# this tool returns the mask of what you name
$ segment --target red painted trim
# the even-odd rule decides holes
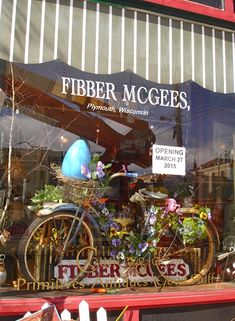
[[[55,305],[59,312],[63,311],[65,308],[72,312],[78,312],[78,305],[82,300],[86,300],[88,303],[91,311],[97,311],[102,305],[107,311],[112,310],[121,311],[128,305],[129,307],[126,312],[125,321],[138,321],[137,317],[141,309],[181,306],[201,305],[210,304],[235,303],[235,289],[221,289],[221,287],[206,291],[200,291],[200,286],[198,286],[198,291],[180,291],[168,292],[144,293],[136,294],[88,295],[67,295],[63,297],[48,296],[36,294],[30,294],[19,292],[19,298],[13,298],[9,296],[7,298],[1,297],[0,302],[0,316],[15,315],[24,315],[27,311],[34,312],[40,309],[45,302]],[[130,319],[131,314],[137,318],[128,320],[128,315]]]
[[[218,19],[223,20],[234,22],[235,22],[235,18],[234,5],[233,0],[225,0],[225,9],[219,9],[208,6],[201,4],[185,0],[145,0],[143,1],[158,4],[164,6],[178,9],[203,15]]]
[[[140,312],[139,308],[138,310],[136,309],[130,309],[126,311],[123,318],[123,321],[139,321]]]

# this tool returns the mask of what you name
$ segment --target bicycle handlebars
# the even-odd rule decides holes
[[[111,181],[113,178],[118,177],[124,177],[133,178],[137,178],[138,176],[138,174],[134,172],[118,172],[116,173],[115,173],[111,175],[109,180]]]

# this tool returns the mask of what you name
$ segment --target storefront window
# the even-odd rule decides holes
[[[109,75],[100,75],[82,72],[58,61],[40,65],[16,65],[6,64],[2,78],[2,89],[6,94],[0,113],[0,147],[1,175],[0,179],[2,247],[1,251],[5,253],[9,271],[7,282],[15,285],[19,289],[47,289],[68,287],[77,288],[89,286],[99,281],[111,288],[123,287],[130,281],[139,287],[148,285],[193,284],[213,282],[219,279],[229,281],[233,278],[228,269],[234,248],[234,157],[235,135],[234,128],[235,116],[234,111],[235,95],[218,93],[207,90],[191,81],[175,85],[163,85],[148,81],[128,71]],[[11,262],[18,258],[22,275],[18,276]],[[115,173],[120,173],[112,180],[108,179]]]

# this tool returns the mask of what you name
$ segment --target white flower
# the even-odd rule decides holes
[[[123,252],[118,252],[118,254],[116,256],[117,260],[124,260],[125,258],[125,256]]]
[[[108,214],[109,216],[109,209],[108,211],[107,207],[105,207],[102,209],[102,213],[107,216]]]
[[[157,240],[155,238],[152,242],[152,244],[155,248],[157,245]]]
[[[155,230],[154,226],[150,226],[148,232],[150,236],[153,236],[155,234],[156,230]]]

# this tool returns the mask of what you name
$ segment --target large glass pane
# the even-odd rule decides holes
[[[235,135],[234,129],[235,115],[234,109],[235,95],[211,92],[191,81],[173,85],[161,85],[146,80],[130,72],[125,72],[108,75],[86,73],[58,61],[39,65],[12,65],[2,62],[2,88],[6,96],[1,93],[2,101],[0,112],[0,158],[1,174],[0,178],[1,206],[0,228],[2,242],[6,240],[4,249],[8,262],[19,259],[21,270],[26,280],[42,281],[45,287],[56,278],[58,287],[69,286],[86,286],[99,277],[98,270],[89,268],[98,250],[101,259],[112,265],[112,273],[100,272],[110,288],[117,282],[120,289],[125,282],[134,282],[127,263],[134,262],[135,283],[152,286],[158,281],[162,286],[206,283],[218,280],[229,281],[233,279],[231,259],[234,251],[234,157]],[[11,263],[7,281],[10,285],[18,276]],[[113,181],[107,181],[113,173],[118,173]],[[79,204],[79,212],[74,211]]]

